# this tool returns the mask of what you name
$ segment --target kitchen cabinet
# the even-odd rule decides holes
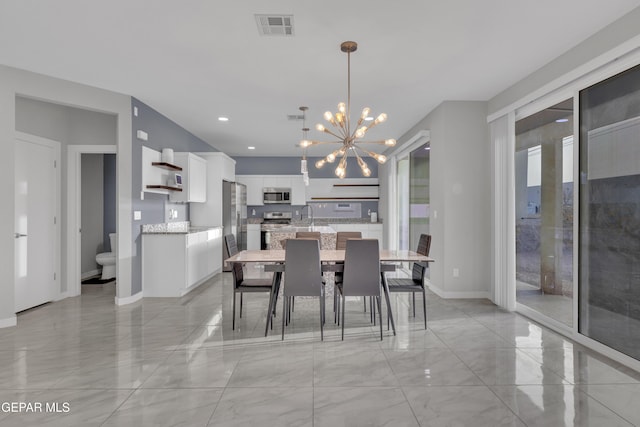
[[[185,233],[143,234],[142,241],[142,271],[143,293],[145,297],[180,297],[191,291],[222,270],[222,227],[217,227],[205,231]]]
[[[223,180],[230,181],[235,181],[235,161],[222,152],[198,152],[197,155],[205,160],[206,164],[206,201],[203,203],[193,203],[190,207],[190,221],[193,226],[217,226],[222,225],[223,220],[222,215],[222,184]]]
[[[263,206],[263,189],[264,185],[262,176],[240,175],[236,175],[236,181],[245,185],[247,190],[247,206]]]
[[[261,224],[247,224],[247,250],[261,250]]]
[[[363,238],[373,238],[378,239],[381,249],[386,247],[385,246],[383,235],[383,224],[379,223],[329,223],[329,226],[338,232],[339,231],[348,231],[361,232]]]
[[[323,179],[311,179],[310,184],[306,190],[308,201],[333,200],[370,200],[375,201],[379,200],[379,182],[377,178],[347,178],[343,179],[333,178],[327,178]]]
[[[295,175],[290,177],[291,199],[292,205],[304,205],[307,203],[306,192],[306,187],[302,175]]]
[[[207,194],[207,162],[202,158],[192,153],[185,153],[181,152],[174,154],[174,163],[178,166],[182,168],[183,188],[183,192],[171,193],[170,196],[171,202],[206,202]]]

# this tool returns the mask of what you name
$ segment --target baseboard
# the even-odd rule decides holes
[[[54,300],[55,301],[59,301],[65,299],[69,297],[69,291],[67,290],[68,291],[60,292],[58,295]]]
[[[91,277],[101,274],[101,270],[99,269],[95,269],[90,271],[82,273],[81,276],[81,280],[84,280]]]
[[[115,304],[119,306],[131,304],[136,302],[142,299],[143,297],[143,292],[141,291],[129,297],[120,298],[116,296],[115,299]]]
[[[17,324],[17,316],[13,315],[14,316],[4,319],[0,319],[0,328],[4,328],[16,326]]]
[[[441,298],[446,299],[490,299],[490,292],[486,291],[465,291],[455,292],[445,291],[437,287],[432,283],[426,279],[425,283],[430,290]]]

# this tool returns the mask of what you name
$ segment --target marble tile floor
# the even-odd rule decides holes
[[[519,315],[502,311],[486,300],[444,300],[429,292],[428,297],[429,329],[424,331],[420,308],[413,319],[408,295],[393,294],[392,305],[398,326],[397,337],[384,327],[384,339],[380,342],[378,326],[372,326],[360,300],[347,301],[346,340],[340,341],[340,328],[332,323],[330,298],[324,342],[320,341],[317,299],[297,299],[293,318],[281,342],[281,304],[273,329],[267,338],[263,337],[267,295],[245,295],[243,318],[237,320],[237,331],[231,330],[231,273],[223,273],[183,298],[147,298],[128,306],[114,307],[114,285],[84,286],[82,296],[48,304],[19,314],[17,326],[0,330],[0,426],[342,426],[640,426],[640,374],[596,354]],[[12,412],[11,402],[41,403],[43,411]]]

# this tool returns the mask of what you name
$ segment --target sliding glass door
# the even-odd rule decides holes
[[[580,96],[580,246],[579,269],[580,273],[579,332],[621,352],[640,360],[640,65],[625,72],[581,91]]]
[[[402,250],[416,250],[420,235],[424,233],[429,234],[430,199],[429,192],[430,145],[427,143],[413,150],[407,156],[397,160],[397,190],[399,231],[398,236],[398,248]]]
[[[558,104],[516,121],[515,183],[516,189],[516,301],[570,327],[573,322],[573,110],[573,99],[568,99]]]

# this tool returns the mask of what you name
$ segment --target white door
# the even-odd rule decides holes
[[[50,301],[54,298],[57,281],[55,268],[57,236],[56,213],[57,184],[56,169],[54,163],[57,159],[57,150],[55,146],[18,138],[15,144],[15,302],[15,311],[18,312]]]

